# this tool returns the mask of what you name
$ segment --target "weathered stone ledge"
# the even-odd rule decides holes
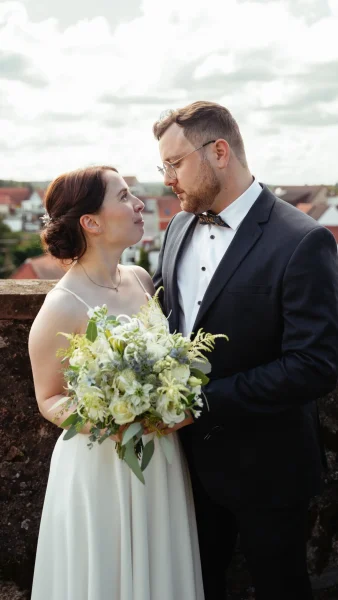
[[[45,298],[46,293],[52,289],[57,282],[48,280],[43,281],[39,280],[0,280],[0,320],[13,319],[22,319],[32,321],[41,307]]]
[[[51,456],[55,442],[60,433],[59,429],[42,418],[37,408],[28,353],[27,343],[30,327],[45,298],[46,293],[54,287],[57,281],[23,280],[0,280],[0,375],[1,381],[0,406],[0,498],[1,502],[0,521],[0,600],[28,600],[32,579],[37,539]],[[332,600],[338,597],[338,442],[338,388],[319,402],[323,433],[329,464],[324,493],[320,497],[313,500],[309,515],[311,533],[308,546],[308,563],[316,600]],[[237,553],[229,576],[231,583],[231,600],[251,600],[253,596],[250,586],[250,580],[241,555]]]

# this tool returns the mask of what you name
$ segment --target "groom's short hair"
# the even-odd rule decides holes
[[[159,140],[167,129],[174,123],[183,128],[185,137],[196,146],[209,140],[207,138],[212,139],[222,138],[226,140],[239,161],[245,168],[247,164],[243,140],[237,123],[228,109],[216,103],[204,101],[198,101],[181,108],[168,111],[162,114],[159,120],[154,123],[153,128],[153,132],[156,139]]]

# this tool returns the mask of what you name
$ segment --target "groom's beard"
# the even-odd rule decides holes
[[[221,189],[221,186],[208,160],[204,160],[201,164],[199,174],[194,186],[195,190],[192,190],[190,193],[186,192],[181,202],[181,207],[184,211],[196,214],[199,214],[210,209]]]

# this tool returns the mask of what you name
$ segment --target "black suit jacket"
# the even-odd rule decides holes
[[[208,357],[212,365],[211,379],[205,390],[209,406],[193,424],[180,431],[191,467],[195,470],[207,491],[216,501],[282,505],[302,501],[321,490],[322,462],[316,401],[336,386],[338,358],[338,280],[337,245],[331,233],[312,219],[275,196],[265,187],[243,221],[211,280],[200,307],[193,329],[195,333],[201,326],[206,332],[227,334],[231,341],[217,340],[215,351]],[[172,331],[179,329],[177,267],[182,250],[191,238],[198,218],[193,214],[181,212],[173,218],[167,229],[154,279],[155,287],[165,286],[161,298]]]

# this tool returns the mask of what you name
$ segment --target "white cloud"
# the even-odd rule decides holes
[[[338,178],[335,155],[338,126],[334,124],[338,98],[337,76],[338,48],[334,42],[338,28],[338,0],[221,0],[173,0],[165,6],[157,0],[144,0],[135,18],[117,24],[112,22],[111,13],[92,15],[80,14],[67,25],[59,20],[55,3],[50,2],[49,19],[32,20],[27,1],[0,2],[0,83],[3,94],[0,107],[0,124],[3,145],[7,145],[7,151],[2,151],[2,173],[9,178],[46,179],[66,170],[86,164],[113,162],[124,174],[135,174],[142,180],[157,179],[158,150],[151,132],[152,124],[163,110],[199,99],[215,100],[226,105],[238,120],[245,142],[250,165],[259,179],[281,184],[335,182]]]

